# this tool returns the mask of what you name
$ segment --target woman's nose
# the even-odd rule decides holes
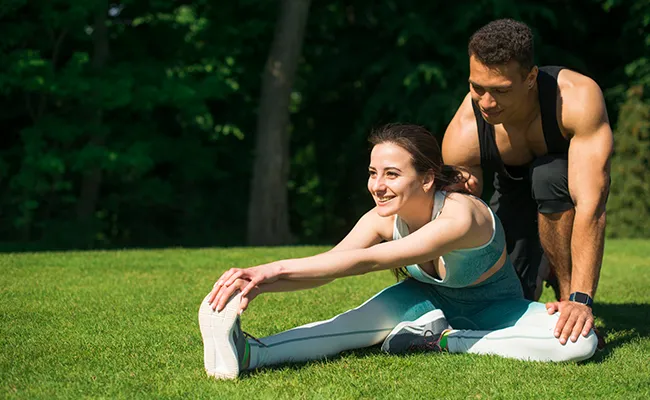
[[[376,192],[383,190],[384,186],[385,188],[385,183],[383,179],[379,177],[375,178],[373,183],[372,186],[372,190]]]

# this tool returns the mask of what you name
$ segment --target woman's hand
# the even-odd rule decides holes
[[[215,285],[208,298],[208,302],[212,308],[221,311],[226,305],[228,301],[236,292],[241,290],[249,285],[250,281],[243,279],[236,279],[230,286],[219,286]],[[261,293],[261,291],[257,285],[253,289],[249,290],[246,296],[242,295],[240,303],[239,312],[240,314],[247,308],[251,301]]]
[[[259,294],[259,285],[271,283],[278,280],[279,265],[275,263],[271,263],[245,269],[233,268],[224,273],[215,284],[209,298],[209,302],[217,311],[221,311],[225,306],[228,300],[237,290],[241,290],[242,300],[242,305],[241,309],[244,310],[252,298],[249,294],[254,293],[253,298]]]

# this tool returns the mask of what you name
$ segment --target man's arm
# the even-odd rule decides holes
[[[613,138],[601,90],[596,83],[586,77],[582,77],[582,82],[571,89],[570,93],[563,97],[564,102],[562,123],[572,135],[569,150],[568,181],[570,194],[575,205],[575,214],[571,240],[572,271],[571,276],[571,292],[583,292],[593,297],[597,287],[602,260],[604,244],[604,233],[606,221],[605,205],[609,189],[609,176],[610,158],[613,146]],[[575,342],[580,334],[587,336],[593,326],[593,315],[591,309],[583,304],[565,301],[549,307],[549,311],[553,312],[558,308],[561,314],[555,329],[555,334],[563,344],[570,337]]]
[[[609,189],[610,159],[613,147],[613,137],[608,118],[602,93],[595,82],[581,89],[578,97],[582,99],[576,103],[581,105],[582,115],[569,119],[575,126],[569,149],[568,181],[570,194],[575,205],[575,216],[571,241],[572,267],[571,292],[584,292],[593,297],[596,291],[603,253],[606,218],[605,205]]]
[[[480,197],[483,187],[483,173],[480,164],[480,146],[478,140],[478,136],[476,123],[471,104],[471,98],[468,94],[445,131],[442,144],[442,152],[443,162],[448,165],[463,167],[469,172],[468,180],[465,184],[465,189],[474,195]]]

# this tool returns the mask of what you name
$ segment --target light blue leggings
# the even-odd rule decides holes
[[[530,301],[523,298],[519,281],[509,262],[495,274],[483,283],[474,287],[452,288],[423,283],[410,278],[386,288],[358,307],[336,316],[330,320],[312,323],[261,339],[265,347],[251,340],[251,368],[281,363],[314,360],[337,354],[341,351],[371,346],[382,342],[393,328],[402,321],[412,321],[435,308],[443,311],[449,323],[454,329],[448,336],[448,350],[453,353],[494,354],[510,358],[541,361],[579,361],[591,357],[596,349],[597,339],[593,331],[586,337],[580,337],[575,343],[570,341],[563,345],[552,334],[559,315],[548,315],[544,304]]]

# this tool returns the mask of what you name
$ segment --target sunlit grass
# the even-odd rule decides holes
[[[0,346],[0,397],[13,398],[221,398],[391,398],[650,398],[650,241],[608,241],[595,312],[610,345],[591,360],[581,364],[550,364],[521,362],[485,356],[447,354],[388,357],[374,348],[345,353],[331,360],[266,369],[248,374],[236,381],[216,382],[206,377],[202,366],[202,344],[197,322],[198,304],[223,270],[235,266],[247,266],[280,258],[310,255],[324,249],[315,247],[209,249],[6,254],[0,255]],[[387,272],[343,279],[311,291],[259,296],[243,316],[244,329],[260,337],[305,323],[328,318],[356,306],[394,281]],[[542,299],[551,299],[549,288]]]

